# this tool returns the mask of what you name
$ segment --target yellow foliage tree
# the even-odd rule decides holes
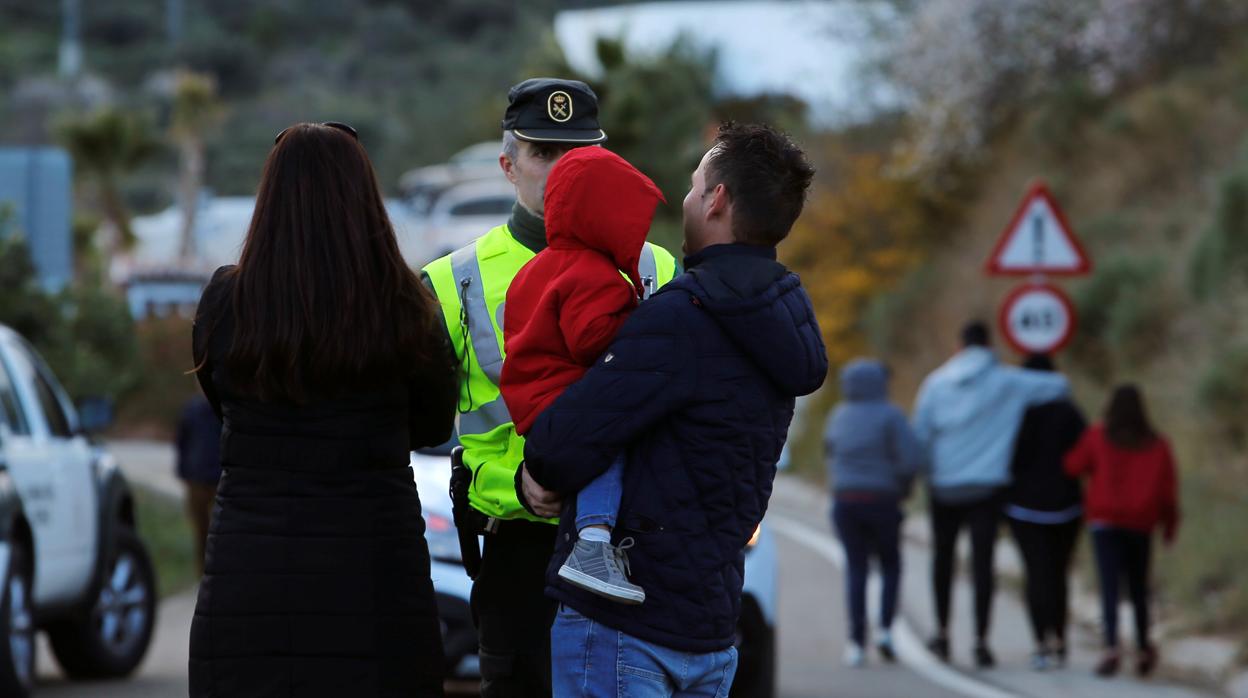
[[[923,258],[926,249],[947,225],[949,206],[924,190],[916,179],[899,173],[888,157],[880,154],[847,152],[841,145],[832,142],[821,155],[820,172],[806,208],[780,252],[785,262],[800,274],[813,302],[829,354],[830,378],[794,431],[791,455],[797,463],[817,462],[822,420],[838,396],[835,378],[842,364],[869,351],[863,322],[874,297],[890,290]]]

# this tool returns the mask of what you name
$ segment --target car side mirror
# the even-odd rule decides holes
[[[90,397],[81,399],[77,405],[80,431],[89,434],[99,433],[109,428],[113,422],[114,404],[112,399],[104,397]]]

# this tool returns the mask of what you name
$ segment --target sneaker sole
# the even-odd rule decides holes
[[[635,605],[643,603],[645,598],[644,591],[634,591],[606,583],[596,578],[564,565],[558,570],[558,576],[573,586],[621,603]]]

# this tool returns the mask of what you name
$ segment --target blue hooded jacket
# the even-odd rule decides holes
[[[907,494],[914,476],[922,464],[923,451],[903,412],[887,401],[887,377],[883,365],[874,360],[856,359],[845,366],[841,373],[841,390],[845,400],[836,409],[828,421],[824,436],[830,478],[836,492],[867,492],[902,497]]]
[[[547,576],[548,595],[596,621],[649,642],[681,651],[705,653],[731,647],[740,610],[745,546],[766,512],[776,467],[794,410],[794,398],[815,391],[826,377],[827,357],[809,298],[797,278],[776,261],[774,248],[717,244],[686,260],[687,270],[633,312],[604,355],[537,418],[526,440],[526,467],[538,484],[566,495],[556,548]],[[627,454],[621,503],[612,541],[631,536],[631,580],[646,589],[646,601],[638,607],[619,604],[565,585],[556,574],[575,540],[575,493],[608,468],[619,453]]]

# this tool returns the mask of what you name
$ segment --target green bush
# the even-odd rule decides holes
[[[123,299],[103,287],[83,283],[52,296],[39,287],[26,245],[20,236],[0,240],[0,323],[6,324],[32,344],[44,358],[73,399],[91,396],[116,398],[126,393],[137,383],[140,370],[133,324]]]
[[[1227,437],[1236,448],[1242,448],[1248,436],[1248,347],[1236,346],[1225,350],[1214,358],[1204,369],[1197,383],[1196,390],[1197,403],[1215,431]]]
[[[1082,126],[1092,117],[1098,116],[1107,101],[1092,90],[1087,79],[1081,76],[1062,82],[1040,101],[1039,112],[1032,125],[1031,136],[1036,143],[1049,151],[1068,153],[1081,143]]]
[[[1244,531],[1248,529],[1248,489],[1234,480],[1234,475],[1223,468],[1212,468],[1207,463],[1187,468],[1180,475],[1180,493],[1183,518],[1174,553],[1161,553],[1174,558],[1174,564],[1158,564],[1163,594],[1179,602],[1200,629],[1213,632],[1242,630],[1248,623],[1248,585],[1242,581],[1248,578],[1248,557],[1242,554]]]
[[[1188,285],[1194,297],[1200,300],[1207,300],[1233,275],[1243,273],[1248,267],[1248,162],[1241,162],[1221,179],[1213,223],[1204,232],[1194,250],[1189,264]]]
[[[1128,257],[1106,259],[1091,279],[1078,289],[1074,295],[1079,323],[1072,346],[1072,352],[1089,375],[1097,376],[1104,381],[1110,380],[1115,368],[1141,366],[1164,341],[1172,309],[1164,278],[1165,262],[1158,258],[1143,259]]]

